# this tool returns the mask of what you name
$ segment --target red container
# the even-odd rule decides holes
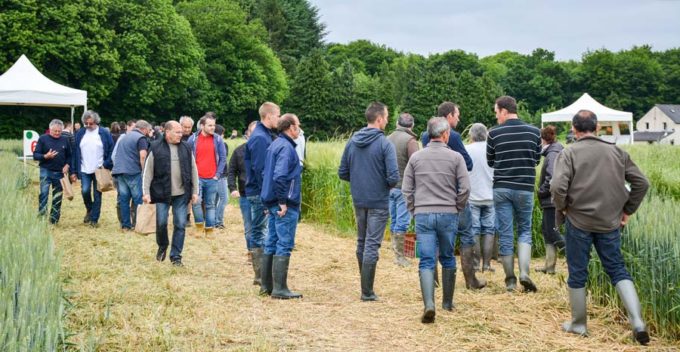
[[[404,245],[404,256],[411,258],[417,257],[416,256],[416,234],[414,233],[407,233],[405,234]]]

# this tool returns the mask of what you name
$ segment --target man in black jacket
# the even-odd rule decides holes
[[[244,154],[246,143],[243,143],[235,149],[229,161],[227,177],[228,187],[232,198],[239,198],[239,204],[243,220],[245,241],[249,256],[253,247],[251,244],[251,213],[250,204],[246,196],[245,192],[246,174],[244,158]],[[251,121],[243,137],[247,140],[257,123],[256,121]]]
[[[34,160],[39,161],[40,175],[39,214],[43,216],[47,214],[47,204],[50,186],[52,187],[52,207],[49,222],[55,224],[59,221],[62,198],[62,186],[60,180],[69,170],[71,159],[71,146],[67,138],[61,134],[64,126],[62,120],[54,119],[49,123],[49,133],[39,137],[33,156]]]

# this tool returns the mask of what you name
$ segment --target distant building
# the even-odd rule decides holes
[[[636,131],[634,134],[634,142],[637,144],[647,143],[672,144],[670,145],[680,144],[680,105],[668,104],[656,104],[653,108],[646,113],[636,124]]]

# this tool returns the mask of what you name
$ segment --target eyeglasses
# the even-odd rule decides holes
[[[96,123],[92,122],[88,122],[90,123],[86,123],[83,125],[88,126],[96,126]]]

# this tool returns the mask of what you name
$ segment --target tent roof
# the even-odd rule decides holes
[[[0,105],[20,105],[39,106],[58,107],[87,106],[87,91],[75,89],[54,82],[46,77],[36,69],[26,56],[22,55],[13,66],[0,77]]]
[[[551,122],[571,122],[574,115],[580,110],[584,109],[592,111],[597,115],[598,122],[627,122],[632,123],[633,118],[631,113],[612,109],[603,105],[598,102],[587,93],[584,93],[580,98],[570,105],[560,110],[548,113],[542,113],[542,123]]]

